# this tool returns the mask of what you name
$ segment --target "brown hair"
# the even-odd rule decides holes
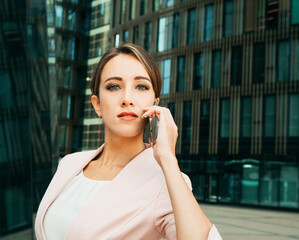
[[[146,51],[142,48],[136,45],[130,43],[126,43],[117,48],[111,48],[103,55],[101,59],[97,65],[92,78],[90,86],[93,95],[99,96],[99,88],[101,76],[102,71],[107,62],[120,54],[126,54],[131,55],[135,57],[139,60],[146,70],[151,80],[155,94],[156,99],[160,96],[162,82],[161,75],[159,68],[156,62],[152,56]]]

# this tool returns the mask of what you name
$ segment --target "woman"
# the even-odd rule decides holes
[[[79,152],[67,155],[62,159],[38,209],[35,226],[37,239],[57,240],[62,239],[104,239],[114,239],[147,240],[166,238],[170,240],[177,239],[221,239],[217,230],[200,208],[191,191],[191,183],[188,177],[180,171],[175,154],[175,148],[177,137],[177,129],[169,109],[153,105],[158,102],[161,88],[161,75],[154,59],[144,49],[132,44],[126,44],[118,48],[111,49],[103,56],[98,65],[91,83],[92,95],[91,99],[94,109],[105,125],[105,144],[95,151]],[[143,131],[147,123],[147,118],[155,114],[159,121],[157,138],[154,144],[143,144]]]

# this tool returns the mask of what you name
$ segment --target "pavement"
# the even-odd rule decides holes
[[[282,211],[278,210],[260,209],[241,207],[228,206],[209,204],[201,204],[200,205],[202,209],[211,221],[215,225],[223,239],[224,240],[295,240],[299,240],[299,212]]]

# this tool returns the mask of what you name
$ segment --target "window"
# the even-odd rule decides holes
[[[161,52],[171,48],[179,46],[178,45],[179,24],[179,15],[180,14],[176,13],[172,16],[171,16],[159,18],[158,29],[158,42],[157,49],[158,47],[158,52]]]
[[[144,49],[149,52],[150,51],[151,41],[151,35],[152,23],[150,22],[146,22],[145,28],[144,41]]]
[[[287,81],[289,80],[290,62],[290,50],[289,41],[287,40],[283,41],[280,41],[278,44],[277,64],[277,77],[279,82]]]
[[[299,13],[298,15],[299,9],[299,1],[297,0],[292,0],[291,7],[291,23],[294,24],[299,24]]]
[[[129,31],[128,30],[124,30],[123,33],[123,42],[127,42],[129,39]]]
[[[212,4],[210,4],[205,6],[205,18],[204,35],[204,39],[205,41],[209,41],[213,39],[213,25],[214,9],[214,5]]]
[[[120,0],[120,9],[119,20],[119,24],[123,24],[124,23],[124,19],[126,10],[126,0]]]
[[[158,52],[161,52],[166,50],[170,48],[169,37],[171,34],[171,27],[170,29],[171,23],[169,17],[161,17],[163,18],[159,18],[158,29]]]
[[[244,97],[241,102],[241,122],[240,127],[241,125],[240,133],[240,137],[246,138],[251,137],[251,125],[252,107],[252,99],[249,97]]]
[[[68,9],[67,14],[67,29],[71,31],[76,31],[76,11],[72,9]]]
[[[183,121],[182,126],[182,153],[185,154],[189,154],[190,149],[191,131],[192,110],[192,102],[190,101],[185,101],[183,104]]]
[[[194,66],[193,83],[193,89],[200,89],[202,87],[203,75],[203,53],[196,53],[194,56]]]
[[[226,0],[224,3],[224,11],[223,18],[224,16],[223,25],[223,36],[225,37],[229,37],[233,35],[233,26],[234,8],[234,1],[232,0]]]
[[[179,33],[179,13],[175,13],[173,16],[172,33],[172,48],[174,48],[178,47]]]
[[[230,112],[230,99],[222,99],[221,102],[221,107],[220,124],[220,137],[223,138],[228,138],[229,136]]]
[[[109,24],[109,19],[110,21],[109,14],[106,14],[110,12],[110,4],[105,3],[94,6],[92,9],[91,16],[91,28],[96,28],[104,25]],[[114,12],[115,10],[115,6],[113,10]],[[114,21],[114,16],[113,18],[113,23]]]
[[[186,42],[189,46],[189,44],[194,44],[195,42],[195,30],[196,14],[196,9],[190,9],[192,10],[188,10],[187,23],[187,37]]]
[[[265,82],[264,81],[265,75],[265,44],[263,43],[257,43],[259,44],[254,44],[253,49],[253,56],[252,71],[252,75],[253,77],[252,82],[256,84]]]
[[[130,5],[129,16],[129,20],[133,20],[135,19],[136,5],[136,0],[130,0]]]
[[[278,19],[279,5],[279,1],[275,0],[266,0],[267,3],[266,3],[267,27],[270,28],[276,28],[278,24]]]
[[[233,86],[237,85],[241,85],[242,75],[242,46],[238,46],[233,48],[232,53],[231,78],[231,85]]]
[[[138,44],[139,42],[139,27],[138,26],[134,26],[133,31],[133,42],[134,44]]]
[[[251,0],[245,0],[245,31],[253,31],[255,26],[256,21],[255,20],[255,2]]]
[[[201,101],[200,118],[200,143],[199,145],[201,153],[203,151],[207,152],[208,150],[209,135],[210,117],[210,100],[203,100]]]
[[[140,10],[139,15],[142,16],[145,14],[146,14],[147,6],[147,0],[140,0]]]
[[[170,81],[171,65],[171,61],[170,59],[166,59],[162,61],[161,71],[162,77],[162,87],[161,94],[169,94],[170,85]]]
[[[114,46],[117,47],[119,46],[119,34],[115,34],[114,39],[114,44],[115,42]]]
[[[173,118],[175,118],[175,103],[171,102],[173,103],[169,103],[168,102],[167,107],[170,111],[172,115]]]
[[[176,92],[182,92],[184,91],[185,77],[185,56],[179,56],[177,62],[177,77],[176,88]]]
[[[221,68],[222,54],[221,50],[214,50],[212,54],[212,77],[211,88],[219,88],[221,85]]]
[[[63,7],[59,5],[55,5],[55,19],[56,27],[62,27],[63,21]]]
[[[271,96],[265,96],[264,99],[264,115],[263,120],[264,118],[263,129],[263,136],[265,137],[269,137],[274,138],[275,134],[275,108],[275,96],[269,95]]]
[[[154,12],[159,10],[159,4],[160,0],[152,0],[152,11]]]
[[[299,106],[299,94],[291,94],[289,97],[289,117],[288,132],[288,136],[291,137],[299,137]]]
[[[165,0],[165,7],[168,7],[173,6],[174,2],[174,0]]]

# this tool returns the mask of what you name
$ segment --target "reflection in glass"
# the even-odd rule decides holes
[[[243,163],[242,179],[241,184],[242,182],[242,197],[241,202],[244,203],[256,204],[258,203],[258,199],[259,179],[259,166],[252,164],[250,160],[248,163]]]

